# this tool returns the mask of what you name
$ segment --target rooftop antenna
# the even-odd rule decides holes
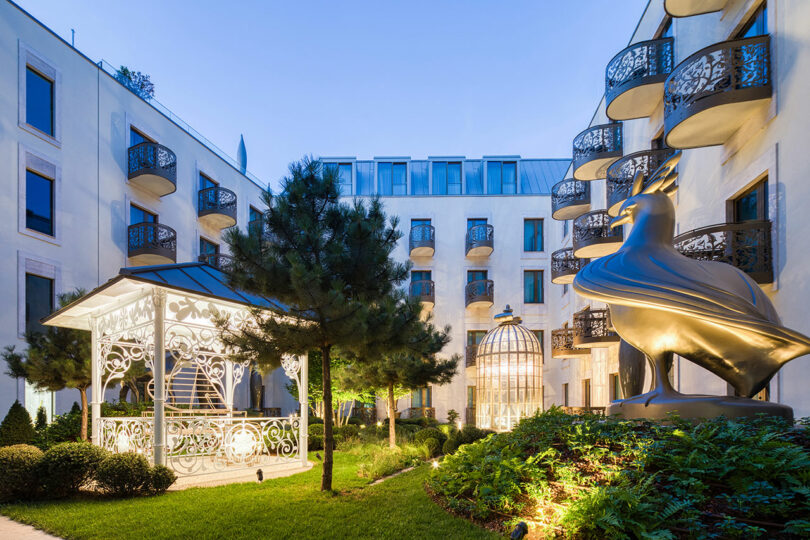
[[[75,48],[75,29],[72,29],[71,27],[71,46]]]

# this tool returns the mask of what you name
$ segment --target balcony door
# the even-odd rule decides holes
[[[467,270],[467,283],[470,283],[476,281],[486,280],[488,274],[487,270]]]
[[[728,201],[727,208],[727,217],[729,222],[736,223],[743,223],[749,221],[764,220],[768,220],[768,193],[767,184],[768,178],[767,175],[764,179],[732,200]]]

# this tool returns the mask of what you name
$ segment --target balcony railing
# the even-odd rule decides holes
[[[575,179],[589,181],[604,178],[608,167],[623,154],[622,123],[612,123],[590,127],[578,134],[573,141],[573,175]]]
[[[606,347],[610,345],[619,343],[620,339],[618,335],[612,328],[610,321],[610,315],[608,309],[594,309],[586,308],[574,314],[573,319],[573,326],[574,330],[573,341],[573,346],[578,348],[583,347],[589,348]]]
[[[435,302],[435,289],[433,280],[415,280],[410,282],[409,293],[411,297],[419,298],[421,302],[432,306]]]
[[[465,307],[488,307],[492,305],[494,300],[494,281],[487,279],[482,280],[477,280],[469,282],[465,287]]]
[[[646,181],[651,173],[655,171],[660,165],[674,153],[674,149],[664,148],[637,152],[624,156],[611,165],[607,170],[606,185],[608,212],[611,216],[617,216],[622,204],[630,195],[635,175],[639,170],[644,176]]]
[[[770,63],[770,38],[766,35],[714,44],[694,53],[679,64],[666,80],[664,100],[665,139],[668,146],[674,148],[691,148],[724,144],[742,124],[750,113],[772,97],[772,81]]]
[[[666,13],[672,17],[686,17],[723,10],[728,0],[664,0],[664,6]]]
[[[215,228],[222,229],[236,225],[237,207],[237,198],[235,193],[228,189],[217,186],[203,189],[198,192],[198,216],[201,222]]]
[[[575,348],[573,344],[574,332],[574,328],[559,328],[561,329],[552,330],[551,337],[552,358],[569,358],[587,356],[590,354],[589,350],[582,348]]]
[[[486,224],[471,226],[467,231],[465,243],[465,254],[470,257],[485,256],[489,256],[492,252],[494,248],[494,225]]]
[[[568,284],[572,283],[578,271],[590,262],[588,258],[579,258],[575,256],[572,248],[565,248],[554,252],[551,254],[551,267],[552,283],[559,284]]]
[[[726,223],[697,229],[683,233],[674,239],[675,248],[682,254],[693,259],[723,262],[732,265],[748,274],[758,283],[773,283],[773,263],[771,230],[773,225],[767,220],[736,223]]]
[[[420,225],[412,226],[410,230],[409,241],[409,248],[410,256],[419,257],[423,256],[428,257],[433,256],[435,252],[435,229],[433,225],[424,224]]]
[[[605,210],[599,210],[584,214],[574,220],[573,237],[573,248],[575,256],[581,258],[593,258],[603,256],[614,252],[619,249],[623,241],[623,227],[610,228],[610,222],[611,218]]]
[[[476,365],[477,349],[477,344],[467,344],[465,351],[465,367],[472,367]]]
[[[173,193],[176,189],[176,156],[171,150],[162,145],[152,142],[144,142],[128,148],[128,178],[130,182],[160,197]]]
[[[476,417],[475,415],[476,411],[475,407],[466,407],[465,412],[465,425],[469,425],[476,426]]]
[[[200,254],[197,260],[220,270],[226,270],[233,260],[233,256],[225,254],[216,253],[212,254]]]
[[[661,102],[663,94],[664,82],[673,69],[673,37],[633,43],[613,58],[606,67],[606,82],[605,95],[607,116],[614,120],[626,120],[650,116]]]
[[[411,407],[406,410],[407,418],[435,418],[435,408],[431,407]]]
[[[552,217],[557,220],[568,220],[573,219],[590,210],[590,184],[584,181],[572,179],[567,179],[555,184],[551,189],[552,203]]]
[[[128,256],[135,265],[155,265],[172,263],[176,262],[176,250],[177,240],[175,230],[165,225],[157,223],[148,223],[144,222],[128,226]]]

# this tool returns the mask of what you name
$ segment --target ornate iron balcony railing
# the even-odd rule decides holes
[[[213,254],[200,254],[197,261],[208,264],[208,265],[221,270],[226,270],[233,260],[233,256],[226,254],[215,253]]]
[[[663,94],[663,84],[673,68],[673,38],[669,37],[634,43],[617,54],[607,65],[605,83],[606,115],[613,120],[626,120],[650,116],[660,102]],[[654,89],[650,85],[657,85]]]
[[[490,224],[484,224],[480,225],[474,225],[467,230],[465,242],[465,253],[468,255],[489,255],[494,248],[494,226]]]
[[[551,189],[552,205],[552,217],[557,220],[569,220],[577,217],[590,209],[590,185],[588,182],[574,179],[567,179],[555,184]]]
[[[467,344],[465,351],[465,367],[471,367],[476,365],[477,345],[473,344]]]
[[[411,407],[407,409],[407,418],[435,418],[435,408],[431,407]]]
[[[609,309],[594,309],[586,308],[574,314],[573,319],[573,326],[574,330],[573,339],[573,346],[578,348],[582,347],[593,348],[601,346],[608,346],[613,343],[618,343],[620,339],[617,333],[613,331],[610,321]]]
[[[219,226],[221,228],[232,226],[236,223],[237,209],[237,195],[232,191],[222,187],[216,186],[202,189],[198,193],[198,216],[202,218],[207,216],[211,216],[213,225]]]
[[[682,254],[693,259],[723,262],[734,266],[750,275],[758,283],[772,283],[774,278],[772,249],[771,222],[767,220],[760,220],[737,223],[726,223],[701,228],[683,233],[674,239],[674,246]]]
[[[622,227],[610,228],[610,222],[611,218],[605,210],[599,210],[586,213],[574,220],[573,237],[573,244],[574,256],[582,258],[593,258],[606,255],[615,252],[621,245],[623,241],[623,231]]]
[[[469,282],[465,287],[465,306],[469,307],[471,304],[480,302],[492,304],[494,300],[494,281],[487,279],[482,280],[477,280]]]
[[[177,163],[175,154],[165,146],[152,142],[144,142],[128,148],[128,180],[138,180],[144,188],[160,196],[166,195],[176,190]]]
[[[568,358],[586,356],[591,353],[585,348],[575,348],[573,344],[574,332],[574,328],[559,328],[551,331],[551,349],[553,358]]]
[[[410,282],[409,291],[410,296],[418,298],[424,303],[435,304],[435,289],[433,280],[415,280]]]
[[[604,178],[608,166],[621,156],[623,152],[622,129],[622,123],[613,123],[590,127],[577,135],[573,142],[573,175],[575,179],[589,181]]]
[[[153,256],[157,258],[163,258],[171,262],[176,262],[176,248],[177,240],[175,230],[165,225],[157,223],[145,223],[132,224],[128,228],[128,256],[131,258],[141,256]]]
[[[411,227],[409,237],[409,253],[413,256],[432,256],[435,251],[435,226],[424,224],[422,225],[416,225]]]
[[[640,170],[644,176],[646,182],[650,174],[656,170],[663,162],[673,154],[675,150],[668,148],[639,151],[624,156],[611,165],[607,170],[606,185],[608,212],[611,216],[617,216],[622,203],[629,197],[635,175]]]
[[[565,248],[554,252],[551,254],[551,267],[552,283],[559,284],[568,284],[572,283],[577,272],[590,262],[588,258],[579,258],[575,256],[572,248]]]

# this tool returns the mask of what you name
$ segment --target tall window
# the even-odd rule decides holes
[[[755,10],[751,17],[738,33],[736,37],[739,39],[763,35],[768,34],[767,23],[767,1],[763,1],[761,6]]]
[[[564,220],[562,223],[562,238],[565,239],[568,235],[569,228],[569,224],[568,220]]]
[[[48,135],[54,136],[54,81],[48,78],[30,66],[26,66],[26,87],[25,91],[26,113],[26,123]]]
[[[249,212],[248,233],[252,235],[260,234],[262,230],[263,218],[263,213],[251,205],[249,208]]]
[[[54,280],[30,273],[26,273],[25,278],[25,327],[26,333],[31,332],[43,332],[44,328],[39,321],[53,311],[54,307]]]
[[[482,225],[486,225],[487,223],[487,219],[485,218],[472,218],[467,220],[467,229],[468,231],[472,228],[476,226]]]
[[[524,219],[524,252],[541,252],[544,250],[543,243],[543,219]]]
[[[487,280],[487,270],[467,270],[467,283],[470,283],[474,281]]]
[[[673,21],[672,17],[667,17],[666,21],[662,27],[660,32],[658,38],[674,37],[674,32]]]
[[[411,195],[430,195],[429,182],[429,161],[411,161]]]
[[[569,400],[568,383],[564,383],[562,386],[562,390],[563,404],[564,408],[569,406]]]
[[[487,181],[488,193],[493,194],[515,194],[517,183],[517,166],[515,161],[487,161]]]
[[[475,397],[476,391],[475,393],[476,387],[474,386],[467,386],[467,407],[474,410],[476,404]]]
[[[484,330],[468,330],[467,333],[467,345],[479,345],[483,338],[487,332]]]
[[[433,173],[433,194],[444,195],[444,194],[457,195],[462,193],[461,162],[452,162],[434,161],[432,169]]]
[[[760,220],[764,220],[768,219],[768,179],[766,176],[764,179],[730,202],[730,221],[737,223],[748,221]]]
[[[420,271],[411,271],[411,281],[426,281],[431,279],[431,271],[427,270],[427,271],[424,270]]]
[[[543,303],[543,270],[526,270],[524,273],[524,303]]]
[[[219,253],[219,245],[204,238],[200,236],[199,241],[199,255],[204,256],[215,255]]]
[[[146,136],[142,133],[134,128],[130,127],[130,147],[135,146],[144,142],[153,142],[152,139]]]
[[[621,389],[619,375],[618,373],[610,373],[609,376],[610,401],[616,401],[621,399]]]
[[[583,407],[587,408],[591,408],[591,383],[590,379],[583,379]]]
[[[432,407],[432,396],[431,387],[426,386],[417,389],[412,392],[411,399],[411,404],[412,408],[417,408]]]
[[[26,228],[36,231],[49,236],[54,236],[54,181],[30,170],[26,170]]]
[[[407,195],[407,163],[383,162],[378,162],[378,193],[381,195]]]
[[[479,195],[484,194],[483,173],[483,166],[482,161],[478,160],[464,161],[464,173],[466,181],[466,193],[469,194]]]
[[[218,183],[214,181],[205,174],[200,173],[199,178],[199,185],[200,183],[199,189],[201,190],[216,187],[218,186]]]
[[[350,196],[352,193],[352,163],[324,163],[324,170],[337,176],[339,191],[341,196]]]
[[[540,349],[542,353],[544,350],[544,330],[540,329],[541,330],[531,330],[531,331],[535,336],[538,340],[540,344]],[[542,363],[544,363],[545,356],[543,353],[542,359]]]
[[[157,214],[150,212],[139,207],[135,205],[131,205],[130,210],[130,225],[141,223],[158,223],[158,218]]]

